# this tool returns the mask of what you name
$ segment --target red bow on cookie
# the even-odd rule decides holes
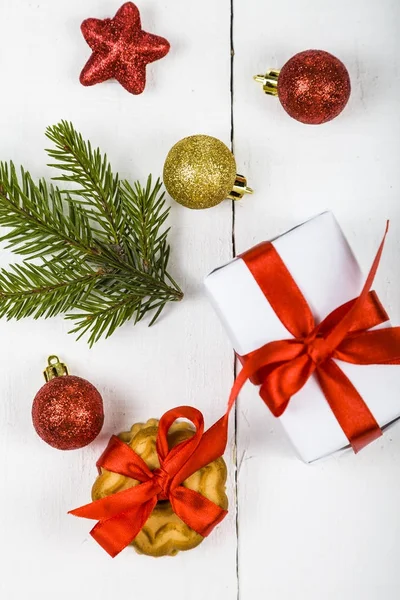
[[[204,433],[204,420],[201,412],[194,408],[184,406],[170,410],[160,418],[156,447],[161,467],[151,472],[145,463],[130,447],[115,436],[112,437],[106,449],[98,461],[97,466],[139,481],[139,485],[106,497],[77,509],[70,511],[70,515],[99,520],[90,533],[98,543],[113,557],[123,550],[140,532],[159,500],[169,500],[176,515],[191,528],[204,537],[210,534],[213,529],[228,512],[197,492],[182,486],[183,481],[195,472],[223,455],[227,439],[226,417],[222,418]],[[192,437],[181,442],[169,451],[167,436],[170,427],[178,418],[186,418],[195,425],[196,431]]]

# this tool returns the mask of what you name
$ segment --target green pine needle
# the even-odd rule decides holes
[[[113,173],[106,156],[82,138],[70,122],[62,122],[46,130],[46,135],[54,144],[55,148],[47,150],[52,162],[51,166],[62,172],[55,180],[65,182],[67,189],[60,189],[41,180],[37,184],[22,167],[18,173],[13,163],[0,163],[0,226],[7,228],[0,240],[23,258],[22,264],[11,265],[8,270],[0,268],[0,317],[20,319],[28,316],[47,318],[61,313],[74,322],[73,332],[80,338],[87,333],[90,346],[104,336],[108,337],[119,327],[132,318],[135,324],[151,312],[150,325],[154,323],[168,302],[182,300],[183,294],[167,270],[170,252],[165,225],[169,213],[159,179],[153,186],[150,175],[144,188],[137,182],[120,181],[118,175]]]

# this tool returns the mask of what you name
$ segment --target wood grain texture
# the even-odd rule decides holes
[[[400,45],[399,40],[400,4],[392,1],[346,0],[256,1],[243,2],[235,0],[235,72],[234,105],[235,144],[237,161],[243,164],[257,193],[253,198],[236,205],[236,245],[238,253],[262,240],[270,238],[328,208],[334,211],[364,269],[368,269],[384,228],[386,218],[391,218],[391,228],[376,285],[395,322],[399,322],[400,310],[399,234],[400,90]],[[249,385],[240,397],[238,417],[239,581],[242,599],[268,597],[274,600],[340,600],[398,598],[400,591],[397,556],[400,550],[399,500],[400,429],[398,425],[377,442],[355,457],[349,453],[307,466],[298,461],[275,419],[269,415],[253,388]],[[289,118],[276,99],[264,95],[250,77],[271,67],[280,68],[294,53],[309,48],[325,49],[342,59],[349,69],[353,88],[349,105],[339,118],[322,126],[305,126]]]
[[[189,403],[203,410],[208,426],[222,414],[233,375],[233,349],[203,293],[202,278],[213,268],[231,259],[233,240],[238,253],[328,208],[334,211],[365,270],[368,266],[388,217],[391,229],[376,286],[396,324],[400,318],[399,232],[400,92],[400,6],[397,0],[279,0],[232,0],[234,19],[233,139],[239,172],[244,172],[257,193],[234,206],[235,234],[232,241],[232,205],[227,202],[209,211],[193,212],[171,203],[172,271],[187,293],[181,305],[171,305],[155,328],[128,325],[92,349],[68,336],[68,325],[60,318],[47,321],[0,322],[0,462],[1,600],[49,599],[134,597],[182,600],[338,600],[394,600],[399,597],[398,557],[400,549],[400,425],[356,457],[346,454],[304,466],[250,385],[245,388],[238,405],[237,457],[238,541],[236,534],[235,430],[227,452],[231,510],[228,518],[199,548],[173,558],[154,560],[126,551],[113,561],[89,537],[90,522],[67,517],[66,511],[87,501],[96,472],[95,461],[111,434],[160,414],[172,406]],[[0,6],[0,67],[3,81],[0,146],[0,157],[24,164],[36,176],[47,174],[44,128],[63,118],[72,120],[92,142],[101,146],[122,176],[144,180],[148,173],[160,174],[167,151],[179,138],[196,133],[211,134],[231,143],[231,0],[193,2],[170,0],[139,2],[144,29],[170,39],[171,53],[148,68],[148,87],[142,96],[134,97],[112,82],[86,89],[79,85],[78,75],[90,52],[78,29],[83,18],[112,16],[123,0],[3,0]],[[350,69],[353,91],[348,108],[337,120],[320,127],[307,127],[288,118],[276,99],[264,96],[251,77],[271,66],[279,67],[297,51],[313,47],[325,49],[340,57]],[[42,383],[41,370],[50,353],[57,353],[67,362],[72,373],[86,378],[99,388],[105,400],[106,422],[100,438],[85,450],[64,454],[47,447],[35,436],[30,417],[32,398]],[[12,255],[1,249],[0,264],[7,265]]]

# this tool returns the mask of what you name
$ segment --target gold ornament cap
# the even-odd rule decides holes
[[[278,96],[278,81],[280,70],[273,69],[269,69],[265,75],[255,75],[254,80],[262,84],[263,91],[267,94],[275,96]]]
[[[244,194],[253,192],[247,185],[245,177],[236,174],[236,164],[234,156],[225,144],[218,139],[207,135],[194,135],[181,140],[171,148],[165,161],[163,173],[164,184],[170,196],[180,204],[192,209],[202,209],[215,206],[227,198],[236,199],[242,198]]]
[[[48,382],[56,377],[65,376],[69,374],[68,369],[66,365],[60,361],[58,357],[53,355],[48,358],[48,365],[43,372],[46,382]]]

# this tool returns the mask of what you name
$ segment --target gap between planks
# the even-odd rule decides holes
[[[240,580],[239,557],[239,516],[238,493],[238,458],[237,454],[238,430],[238,414],[237,405],[235,402],[234,413],[234,443],[233,451],[234,471],[234,489],[235,511],[236,543],[236,569],[237,591],[237,600],[240,600]],[[230,0],[230,136],[231,150],[234,154],[234,0]],[[236,257],[235,222],[236,215],[235,208],[235,202],[233,199],[231,203],[232,208],[231,215],[231,238],[232,258]],[[235,354],[233,354],[233,377],[236,378],[237,372],[237,366]]]

